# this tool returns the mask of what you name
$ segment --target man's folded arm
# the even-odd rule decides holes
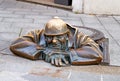
[[[40,42],[40,35],[42,31],[38,30],[34,30],[36,31],[32,31],[25,35],[18,38],[10,45],[10,49],[14,54],[25,58],[32,59],[32,60],[39,59],[41,46],[37,44]]]
[[[102,60],[103,59],[102,55],[103,55],[100,49],[98,44],[93,41],[95,40],[93,40],[88,36],[81,33],[79,35],[78,33],[77,40],[77,49],[72,49],[71,52],[71,60],[72,58],[71,63],[73,60],[73,65],[74,63],[83,64],[99,64]]]

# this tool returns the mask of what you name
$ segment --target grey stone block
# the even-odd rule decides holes
[[[113,16],[116,20],[120,21],[120,16]]]
[[[26,11],[15,11],[14,14],[22,14],[26,15],[24,14],[31,15],[38,15],[40,13],[36,12]]]
[[[1,10],[0,9],[0,14],[12,14],[13,12],[13,11]]]
[[[17,33],[5,32],[0,32],[0,36],[2,40],[6,41],[10,41],[9,42],[14,40],[19,37],[19,34]]]
[[[0,52],[4,50],[9,47],[10,43],[9,41],[8,43],[8,40],[1,39],[0,42]]]
[[[0,14],[0,17],[4,17],[15,18],[22,18],[23,16],[23,15],[11,14]]]
[[[0,33],[6,33],[4,32],[15,33],[19,33],[21,28],[8,26],[9,27],[5,26],[7,27],[3,26],[2,26],[0,30]]]
[[[6,8],[6,10],[13,11],[31,11],[31,9],[19,8],[8,8],[10,7]]]
[[[14,22],[27,23],[33,23],[33,19],[29,19],[19,18],[5,18],[4,17],[3,22]]]
[[[39,15],[25,15],[24,18],[29,18],[36,19],[40,19],[44,20],[47,19],[51,19],[53,17],[51,16],[47,15],[49,16]]]
[[[67,22],[69,24],[79,26],[83,26],[80,20],[79,21],[71,20],[65,20],[65,22]]]

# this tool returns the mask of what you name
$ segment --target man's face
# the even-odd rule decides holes
[[[68,35],[66,34],[62,35],[49,36],[45,35],[46,45],[47,47],[52,48],[63,50],[66,50],[68,47]]]

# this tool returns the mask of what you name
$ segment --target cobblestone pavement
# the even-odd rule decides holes
[[[75,14],[70,11],[62,10],[63,9],[54,8],[46,6],[28,3],[12,0],[0,0],[0,81],[119,81],[120,79],[120,67],[116,67],[120,65],[120,38],[119,34],[120,30],[120,16],[109,16],[95,15]],[[51,65],[40,60],[38,61],[33,61],[15,56],[9,50],[9,46],[14,39],[18,37],[19,37],[21,29],[22,29],[22,31],[21,35],[22,35],[31,30],[43,28],[46,22],[54,16],[58,16],[64,20],[65,21],[73,25],[82,26],[86,26],[92,28],[94,28],[103,32],[105,36],[105,37],[109,38],[109,46],[110,62],[110,66],[93,65],[91,66],[79,66],[61,67],[57,67],[51,66]]]

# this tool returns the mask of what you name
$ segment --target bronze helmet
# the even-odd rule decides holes
[[[45,28],[45,35],[50,35],[48,36],[57,35],[62,35],[68,33],[69,31],[66,24],[63,20],[58,17],[54,17],[54,18],[47,22]]]

